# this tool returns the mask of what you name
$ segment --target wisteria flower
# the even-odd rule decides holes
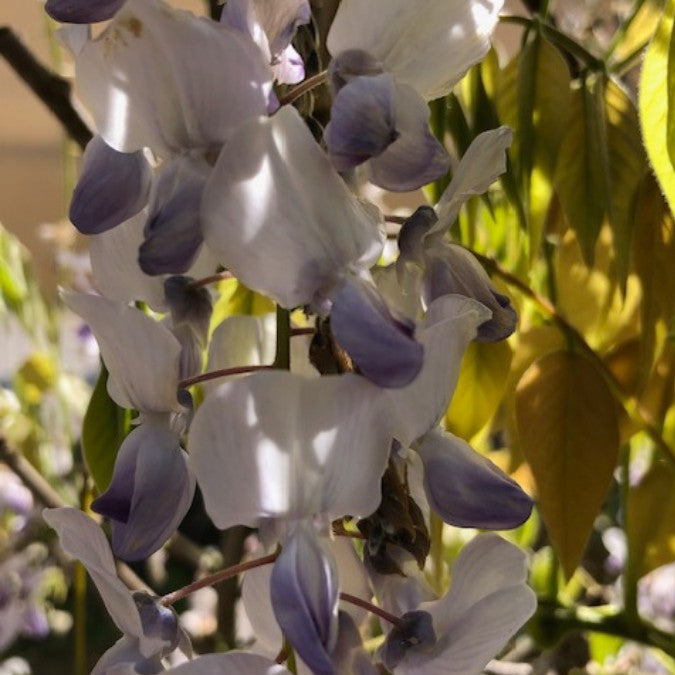
[[[402,616],[407,624],[405,631],[395,627],[389,633],[380,654],[384,665],[395,673],[421,675],[462,675],[480,672],[489,660],[494,657],[507,641],[532,615],[536,608],[536,596],[526,583],[527,572],[525,553],[496,535],[486,534],[478,536],[463,549],[453,566],[450,590],[440,599],[421,603]]]
[[[185,423],[183,418],[188,411],[178,398],[178,385],[180,370],[181,345],[168,329],[135,308],[94,295],[67,293],[64,298],[68,305],[88,323],[97,338],[103,360],[109,372],[107,387],[110,395],[120,406],[140,411],[139,424],[126,438],[119,449],[111,482],[107,489],[93,504],[93,509],[111,519],[113,548],[117,555],[129,560],[143,558],[158,549],[176,529],[190,506],[195,488],[195,479],[188,467],[186,453],[180,448],[180,435]]]

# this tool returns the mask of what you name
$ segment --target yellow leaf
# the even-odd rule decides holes
[[[606,384],[591,362],[584,357],[568,351],[559,351],[547,355],[536,362],[525,372],[516,390],[516,418],[521,446],[535,479],[540,508],[553,545],[560,559],[566,576],[570,578],[579,562],[595,519],[605,498],[617,460],[619,439],[616,406]]]
[[[668,118],[674,92],[669,91],[668,80],[669,51],[675,13],[675,0],[668,0],[653,39],[646,52],[640,80],[639,101],[639,108],[642,131],[647,153],[662,190],[666,197],[672,212],[675,208],[675,172],[669,153],[670,142],[668,131]]]
[[[669,322],[675,309],[675,224],[652,176],[646,175],[639,193],[635,218],[634,239],[634,266],[642,288],[643,299],[640,307],[642,323],[643,344],[642,353],[642,371],[648,373],[651,368],[654,353],[657,348],[657,327],[659,323]]]
[[[457,387],[445,418],[446,429],[468,441],[491,419],[499,404],[504,391],[513,353],[509,345],[506,341],[491,343],[471,342],[462,361]]]
[[[235,279],[229,279],[220,283],[218,288],[220,295],[214,306],[211,321],[211,331],[225,319],[234,315],[259,315],[275,312],[275,305],[270,299],[248,288]]]
[[[628,494],[627,523],[627,532],[630,549],[638,567],[638,577],[643,576],[652,570],[675,559],[675,471],[663,460],[654,464],[636,487],[630,489]]]

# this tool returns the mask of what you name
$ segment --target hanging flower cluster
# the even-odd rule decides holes
[[[133,430],[119,448],[111,484],[91,507],[111,522],[113,555],[128,560],[141,560],[160,548],[180,524],[199,485],[208,515],[219,529],[241,524],[256,528],[263,549],[244,581],[243,602],[257,635],[254,651],[195,656],[166,598],[129,592],[117,577],[108,541],[93,520],[74,508],[45,511],[64,549],[85,564],[123,638],[100,659],[94,673],[287,673],[283,657],[293,648],[299,673],[471,673],[478,672],[534,612],[534,595],[526,585],[525,554],[495,534],[480,534],[462,551],[453,568],[450,591],[436,598],[423,580],[431,512],[453,525],[485,529],[513,529],[529,518],[532,502],[514,481],[439,424],[455,388],[462,354],[472,340],[502,340],[515,329],[516,315],[507,298],[496,291],[477,260],[447,237],[462,205],[470,196],[480,194],[503,172],[511,133],[506,127],[483,133],[469,148],[436,206],[421,206],[400,228],[398,259],[388,267],[378,266],[385,239],[383,215],[359,193],[365,180],[388,190],[411,191],[443,176],[450,166],[446,150],[429,131],[427,101],[444,95],[486,53],[501,4],[499,0],[342,0],[327,38],[331,64],[323,78],[333,95],[330,121],[318,142],[296,108],[277,95],[278,85],[304,81],[304,63],[291,44],[297,27],[311,20],[309,0],[227,0],[220,23],[174,9],[159,0],[47,0],[47,13],[67,25],[61,35],[75,58],[77,89],[98,131],[88,146],[69,213],[74,226],[91,237],[92,272],[99,295],[66,292],[63,300],[92,328],[109,374],[107,392],[118,405],[138,412]],[[222,270],[278,303],[276,331],[274,317],[229,317],[208,334],[215,293],[205,282]],[[310,355],[290,346],[289,311],[299,308],[316,320]],[[373,655],[360,642],[365,606],[380,615],[385,641]],[[195,407],[189,387],[223,371],[231,376],[204,385],[205,399]],[[188,662],[169,668],[167,657],[179,649]],[[134,300],[165,316],[160,322],[133,304]],[[90,23],[110,20],[94,39]]]

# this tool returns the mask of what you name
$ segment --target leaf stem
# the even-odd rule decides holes
[[[279,554],[276,552],[265,556],[232,566],[211,574],[207,575],[196,581],[161,597],[160,602],[162,605],[169,606],[195,592],[203,588],[214,585],[255,568],[274,563]]]

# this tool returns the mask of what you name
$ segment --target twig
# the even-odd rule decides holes
[[[64,128],[69,136],[83,148],[91,138],[92,134],[74,108],[70,100],[70,83],[44,67],[23,44],[12,30],[6,26],[0,28],[0,53],[16,73],[30,88],[56,117]]]
[[[0,437],[0,460],[6,463],[24,483],[38,500],[47,507],[58,508],[69,506],[29,461],[14,449],[9,447],[4,439]],[[152,593],[151,589],[140,579],[130,567],[118,560],[116,564],[119,577],[131,590],[139,590]]]

